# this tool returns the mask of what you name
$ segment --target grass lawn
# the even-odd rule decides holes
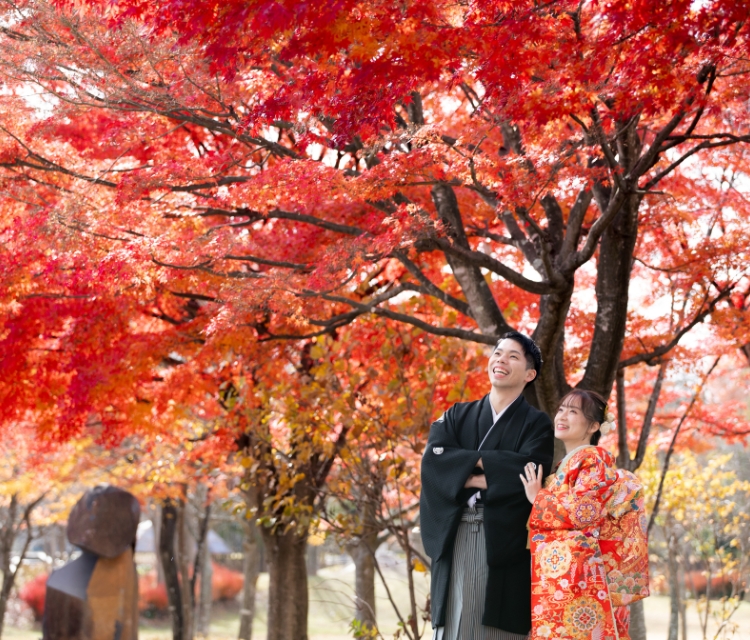
[[[310,640],[343,640],[351,637],[348,631],[353,609],[353,566],[340,566],[321,570],[318,575],[310,578],[310,601],[309,630]],[[645,601],[646,620],[649,640],[666,640],[669,614],[669,600],[663,596],[653,596]],[[212,618],[210,636],[212,640],[235,640],[239,627],[237,607],[230,605],[217,608]],[[377,586],[377,614],[384,637],[388,640],[397,628],[398,619],[380,582]],[[253,629],[253,637],[257,640],[264,640],[266,633],[266,601],[268,589],[268,574],[261,574],[258,586],[257,613]],[[406,616],[409,600],[406,579],[396,568],[384,569],[392,597]],[[744,602],[733,618],[736,627],[728,630],[720,639],[750,640],[750,603]],[[171,630],[168,620],[158,621],[143,620],[138,635],[145,640],[171,640]],[[3,637],[8,640],[37,640],[42,637],[40,629],[20,629],[6,627]],[[688,607],[688,640],[703,640],[697,613],[694,607]],[[429,586],[428,575],[418,575],[417,587],[419,595],[418,603],[423,605]],[[707,640],[714,640],[716,625],[709,622]],[[430,638],[432,633],[425,633],[425,638]]]

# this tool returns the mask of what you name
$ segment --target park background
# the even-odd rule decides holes
[[[208,529],[223,530],[237,557],[216,560],[243,575],[244,587],[224,612],[231,622],[210,634],[283,640],[332,635],[424,637],[426,560],[418,536],[419,463],[430,423],[454,402],[478,398],[486,392],[486,350],[512,327],[535,337],[545,361],[526,399],[551,414],[566,391],[578,385],[609,397],[618,428],[601,442],[646,484],[654,591],[662,595],[633,606],[632,639],[741,637],[749,627],[745,594],[750,566],[749,374],[750,322],[748,144],[750,140],[750,3],[740,0],[549,0],[368,0],[162,0],[4,0],[0,5],[0,470],[0,620],[9,636],[29,621],[20,595],[31,579],[68,558],[61,527],[82,491],[104,481],[134,492],[155,523],[176,522],[158,535],[163,579],[180,585],[181,601],[159,632],[183,640],[208,633],[209,581],[190,580],[212,572],[205,544]],[[341,561],[313,574],[313,549]]]

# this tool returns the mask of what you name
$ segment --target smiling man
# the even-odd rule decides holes
[[[527,523],[531,507],[517,478],[527,463],[532,462],[549,473],[553,457],[553,431],[550,417],[527,403],[523,396],[525,386],[534,383],[542,364],[540,349],[529,337],[517,332],[509,332],[500,339],[489,358],[488,369],[491,392],[479,401],[455,404],[432,425],[422,462],[422,492],[420,502],[420,521],[424,547],[431,560],[431,614],[435,640],[524,640],[531,627],[530,592],[530,557],[527,545]]]

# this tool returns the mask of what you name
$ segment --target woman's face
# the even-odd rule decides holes
[[[555,436],[564,443],[567,451],[581,445],[590,443],[591,436],[599,427],[599,423],[590,421],[585,416],[581,408],[581,399],[574,396],[566,399],[560,406],[555,416],[554,423]]]

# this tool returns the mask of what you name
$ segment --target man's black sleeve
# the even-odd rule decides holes
[[[439,419],[433,423],[422,459],[421,472],[422,486],[420,500],[420,525],[423,543],[428,556],[435,560],[447,551],[460,521],[460,513],[466,505],[468,490],[464,490],[464,485],[481,455],[479,451],[460,448],[456,434],[455,405]]]

